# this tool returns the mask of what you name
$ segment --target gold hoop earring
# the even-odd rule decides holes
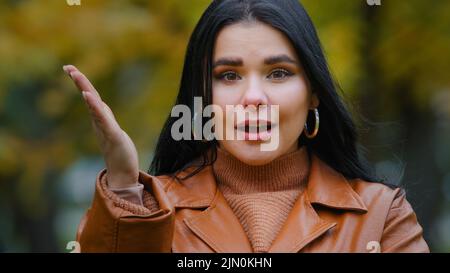
[[[320,121],[319,116],[319,112],[317,108],[314,109],[315,119],[315,124],[314,131],[311,133],[309,133],[307,122],[307,121],[305,122],[304,129],[305,136],[310,139],[311,139],[315,138],[318,133],[319,129],[319,125]]]

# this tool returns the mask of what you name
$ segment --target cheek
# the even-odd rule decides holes
[[[308,113],[310,96],[310,92],[304,80],[299,79],[286,84],[283,88],[282,92],[283,96],[277,96],[275,103],[280,105],[280,111],[281,137],[296,138],[301,134]]]
[[[217,124],[221,124],[223,125],[216,128],[216,132],[220,136],[225,137],[227,131],[234,131],[234,124],[230,123],[226,123],[227,120],[232,120],[231,116],[232,116],[233,112],[226,112],[226,106],[229,105],[231,106],[239,104],[239,97],[237,96],[238,92],[231,92],[230,87],[224,86],[220,84],[214,84],[213,82],[212,89],[212,103],[220,108],[222,112],[222,115],[216,116],[214,122]]]
[[[223,84],[217,83],[213,80],[212,89],[212,103],[221,106],[224,110],[226,105],[235,105],[239,103],[239,92],[235,92],[237,87],[233,87],[227,86]]]

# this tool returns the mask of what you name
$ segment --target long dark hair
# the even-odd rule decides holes
[[[311,84],[312,92],[316,93],[320,102],[318,109],[320,114],[320,129],[318,135],[313,139],[308,139],[301,135],[299,141],[299,145],[307,145],[309,153],[313,153],[326,163],[349,179],[358,178],[368,181],[375,182],[379,181],[370,167],[360,153],[358,148],[356,128],[350,114],[337,92],[337,88],[330,73],[316,30],[309,16],[298,0],[215,0],[209,6],[201,17],[191,36],[187,49],[179,92],[175,104],[183,104],[189,106],[193,110],[194,96],[201,97],[206,105],[212,104],[212,59],[214,44],[219,31],[226,26],[244,21],[258,21],[269,25],[284,33],[293,45]],[[191,166],[194,159],[201,159],[195,170],[190,174],[195,174],[206,166],[214,163],[217,141],[206,142],[190,140],[175,141],[171,136],[171,127],[177,118],[169,116],[164,125],[157,144],[153,160],[149,169],[149,173],[155,175],[174,175]]]

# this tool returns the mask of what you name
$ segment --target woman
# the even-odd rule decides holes
[[[107,166],[97,177],[94,201],[80,225],[77,238],[84,252],[376,252],[429,252],[414,212],[401,189],[385,185],[375,178],[357,150],[356,132],[350,115],[338,96],[314,27],[304,8],[296,0],[218,0],[212,2],[200,19],[189,42],[176,105],[186,105],[193,110],[195,97],[200,97],[205,105],[215,104],[224,110],[227,105],[242,105],[246,113],[256,113],[256,120],[223,127],[225,131],[241,131],[246,137],[242,140],[222,139],[174,140],[172,128],[178,118],[169,116],[161,133],[149,174],[139,171],[137,153],[133,142],[117,123],[111,111],[85,76],[72,65],[64,67],[82,93],[92,116],[92,120]],[[279,106],[278,121],[264,127],[260,110],[275,105]],[[264,151],[260,148],[277,131],[280,135],[275,149]],[[230,115],[215,119],[215,125],[227,124]],[[256,122],[256,131],[251,131],[249,122]],[[199,117],[194,115],[194,124]]]

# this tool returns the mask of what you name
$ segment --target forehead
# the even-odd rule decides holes
[[[285,54],[297,60],[295,51],[289,39],[280,31],[266,24],[258,22],[243,22],[230,25],[223,28],[219,33],[217,37],[214,49],[214,59],[229,56],[237,56],[245,58],[245,56],[258,57],[258,56],[263,57],[276,54]]]

